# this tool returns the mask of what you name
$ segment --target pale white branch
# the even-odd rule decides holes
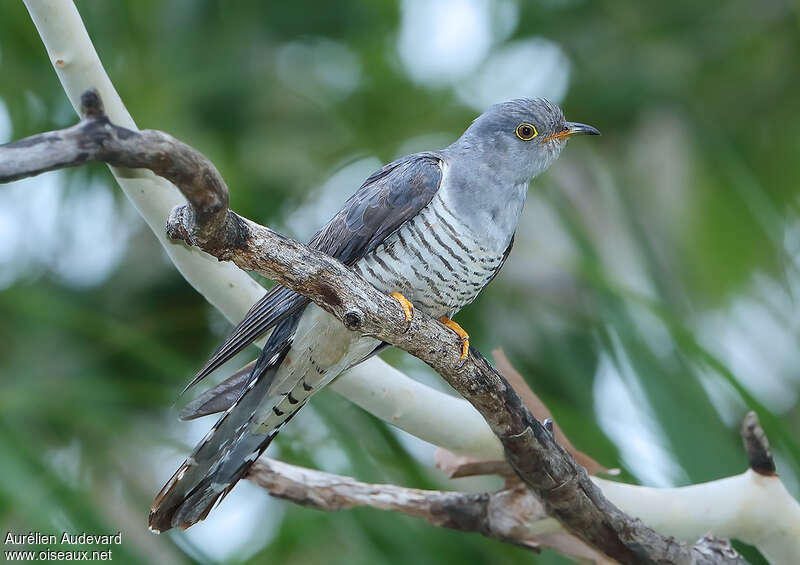
[[[264,289],[248,275],[230,263],[221,262],[196,248],[190,248],[167,239],[164,227],[172,207],[186,202],[177,189],[169,182],[145,169],[123,169],[111,167],[111,171],[123,191],[147,223],[183,277],[215,307],[231,321],[238,321],[256,300],[263,295]],[[76,113],[79,111],[81,94],[92,88],[97,90],[104,104],[106,113],[111,121],[120,126],[136,131],[137,127],[104,69],[72,0],[25,0],[26,6],[46,48],[48,56]]]
[[[340,377],[334,384],[338,392],[377,417],[384,420],[425,441],[458,453],[486,459],[503,459],[503,450],[499,441],[476,409],[465,400],[436,390],[409,377],[402,372],[380,359],[372,359],[349,370],[345,378]]]
[[[762,475],[751,470],[742,474],[714,481],[677,488],[649,488],[594,478],[595,483],[600,486],[605,496],[626,513],[639,518],[660,533],[688,541],[706,533],[725,538],[735,538],[754,546],[774,564],[791,564],[800,562],[800,505],[787,490],[777,475]]]

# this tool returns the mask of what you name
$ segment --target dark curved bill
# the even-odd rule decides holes
[[[600,131],[592,126],[585,124],[574,122],[565,122],[568,129],[566,133],[567,136],[578,135],[601,135]]]

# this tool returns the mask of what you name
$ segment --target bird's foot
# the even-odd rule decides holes
[[[442,324],[449,328],[461,338],[461,345],[462,349],[458,364],[459,369],[465,363],[469,350],[469,335],[458,323],[443,315],[439,320]]]
[[[404,315],[407,326],[405,332],[410,328],[411,322],[414,312],[414,307],[412,303],[406,299],[404,295],[398,292],[390,293],[390,296],[399,302],[403,310]]]

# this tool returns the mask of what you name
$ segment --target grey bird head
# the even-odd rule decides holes
[[[473,159],[477,159],[494,169],[502,170],[509,181],[516,183],[526,182],[544,171],[559,155],[570,136],[578,134],[600,135],[599,131],[592,126],[566,121],[563,113],[558,106],[543,98],[530,99],[518,99],[493,105],[473,122],[460,138],[448,148],[448,152],[469,156]]]

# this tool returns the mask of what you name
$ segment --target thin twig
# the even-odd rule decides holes
[[[748,455],[749,466],[753,471],[762,475],[771,476],[776,475],[776,467],[771,453],[767,437],[761,426],[756,413],[751,411],[744,418],[741,428],[741,434],[745,449]]]

